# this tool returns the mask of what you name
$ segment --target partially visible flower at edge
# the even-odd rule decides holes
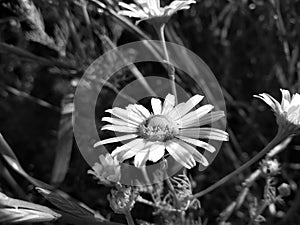
[[[281,104],[269,94],[263,93],[258,95],[254,95],[254,97],[260,98],[262,100],[268,105],[271,107],[275,114],[279,128],[279,132],[288,133],[289,135],[296,134],[300,134],[300,94],[297,93],[292,96],[288,90],[280,89],[280,90],[282,94],[282,99]]]
[[[117,156],[119,161],[122,162],[127,159],[134,157],[134,166],[139,167],[145,166],[147,160],[155,163],[164,157],[166,151],[178,162],[183,166],[189,169],[196,165],[196,161],[205,166],[209,165],[207,160],[195,147],[199,147],[204,149],[211,153],[216,151],[215,147],[206,142],[197,139],[203,139],[223,141],[228,141],[228,134],[224,131],[219,129],[208,127],[200,127],[219,120],[225,116],[224,111],[211,112],[214,107],[210,104],[204,105],[193,111],[190,111],[205,97],[200,95],[195,95],[186,102],[175,105],[175,96],[168,94],[163,103],[157,98],[152,98],[151,102],[153,114],[148,111],[144,106],[137,104],[130,104],[124,109],[116,107],[105,111],[117,117],[103,117],[102,120],[111,123],[102,127],[102,130],[107,130],[124,133],[128,133],[125,135],[102,140],[96,143],[94,147],[101,145],[134,139],[126,144],[116,148],[112,153],[112,157]]]
[[[176,0],[174,1],[170,4],[164,7],[160,7],[160,0],[135,0],[136,4],[133,3],[129,4],[122,2],[118,3],[124,10],[119,11],[119,14],[125,16],[137,18],[141,19],[138,22],[146,20],[151,23],[151,22],[155,24],[165,24],[173,14],[175,14],[177,11],[190,8],[190,4],[196,3],[196,1],[194,0]]]
[[[121,174],[119,162],[116,157],[113,158],[108,152],[105,156],[100,154],[99,159],[100,163],[96,162],[92,168],[94,170],[89,170],[88,173],[93,175],[97,178],[98,178],[100,182],[104,184],[109,185],[112,183],[117,183],[119,182],[121,178]]]

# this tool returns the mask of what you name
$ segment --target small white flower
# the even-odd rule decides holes
[[[106,156],[102,155],[99,156],[99,159],[100,163],[96,162],[92,168],[94,170],[89,170],[88,173],[93,175],[100,180],[101,183],[109,185],[111,182],[116,183],[120,181],[121,177],[120,167],[119,162],[114,156],[114,158],[108,153],[107,152]]]
[[[122,2],[119,3],[120,6],[125,9],[119,12],[119,14],[130,17],[138,18],[141,20],[139,21],[146,20],[151,20],[156,23],[166,23],[170,17],[178,11],[181,10],[190,8],[190,4],[196,3],[196,1],[194,0],[176,0],[171,3],[171,4],[164,7],[160,7],[160,0],[135,0],[136,4],[129,4]]]
[[[265,93],[253,96],[261,99],[267,104],[271,107],[275,114],[279,128],[283,130],[283,131],[287,131],[290,134],[300,134],[300,94],[297,93],[292,96],[291,96],[289,91],[288,90],[280,89],[280,90],[282,94],[282,99],[281,104],[275,99],[270,95]]]
[[[125,109],[116,107],[112,109],[105,110],[118,118],[106,117],[101,119],[112,124],[102,126],[102,130],[107,130],[126,133],[128,134],[103,140],[96,143],[94,147],[101,145],[133,139],[135,139],[117,148],[112,153],[112,157],[117,156],[119,161],[123,161],[130,158],[134,157],[134,166],[139,167],[144,166],[147,160],[156,162],[163,158],[165,154],[165,150],[177,161],[187,168],[191,168],[196,165],[196,161],[205,166],[209,164],[207,160],[195,147],[199,147],[213,153],[216,149],[211,145],[198,139],[209,139],[223,141],[228,141],[228,134],[223,130],[207,127],[201,127],[199,126],[207,125],[225,116],[223,111],[210,112],[213,108],[211,104],[204,105],[193,111],[191,111],[204,97],[200,95],[195,95],[186,102],[181,103],[175,106],[175,96],[168,94],[163,103],[158,98],[152,98],[151,102],[153,114],[148,111],[144,106],[137,104],[131,104]]]

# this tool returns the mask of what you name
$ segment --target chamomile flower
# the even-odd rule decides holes
[[[288,90],[281,89],[282,97],[281,105],[276,99],[275,99],[270,95],[265,93],[253,96],[259,98],[262,100],[271,107],[275,114],[279,128],[281,131],[286,132],[290,134],[300,134],[300,94],[297,93],[292,96]]]
[[[129,142],[117,148],[112,152],[112,157],[117,157],[119,161],[123,162],[125,160],[134,157],[134,166],[139,167],[144,166],[147,161],[157,162],[165,156],[165,150],[177,161],[186,168],[191,168],[195,166],[197,162],[205,166],[209,164],[207,160],[195,147],[203,148],[211,153],[215,151],[214,147],[208,143],[198,139],[209,139],[221,141],[228,141],[228,134],[224,131],[219,129],[207,127],[201,127],[220,119],[225,116],[223,111],[212,112],[213,106],[209,104],[202,106],[195,110],[191,110],[204,98],[200,95],[195,95],[186,102],[175,105],[175,96],[168,94],[163,103],[157,98],[152,98],[151,102],[153,113],[140,104],[130,104],[124,109],[116,107],[105,111],[108,112],[116,117],[105,117],[101,120],[111,123],[102,127],[102,130],[108,130],[118,132],[127,133],[124,135],[103,140],[96,143],[94,147],[101,145],[123,141]]]
[[[94,170],[89,170],[88,173],[93,175],[97,178],[98,178],[101,183],[108,185],[111,183],[116,183],[120,181],[121,177],[120,167],[119,162],[116,158],[113,158],[108,152],[105,156],[100,154],[99,158],[99,162],[96,162],[92,168]]]
[[[160,0],[135,0],[136,4],[132,3],[133,4],[128,4],[120,1],[119,5],[124,9],[119,12],[119,14],[130,17],[139,18],[140,20],[141,21],[146,20],[161,24],[166,23],[170,17],[178,11],[181,10],[185,9],[189,9],[191,4],[196,3],[196,1],[194,0],[176,0],[171,3],[171,4],[164,7],[161,7],[160,2]]]

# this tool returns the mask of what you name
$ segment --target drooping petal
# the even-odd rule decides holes
[[[173,158],[182,165],[188,169],[189,169],[195,166],[196,164],[195,160],[190,152],[181,145],[178,143],[172,140],[166,142],[166,149]]]
[[[134,160],[134,165],[139,168],[140,167],[144,166],[145,165],[147,160],[148,160],[149,154],[149,150],[145,150],[140,152],[139,152],[135,155]]]
[[[165,152],[165,144],[160,142],[153,144],[150,149],[149,160],[155,163],[156,162],[162,158],[164,156]]]
[[[151,101],[151,103],[154,115],[160,115],[162,110],[162,105],[161,100],[156,98],[152,98]]]
[[[112,157],[114,157],[121,153],[121,152],[126,151],[129,149],[133,149],[138,151],[139,150],[144,148],[145,144],[145,143],[144,139],[140,138],[136,139],[135,139],[121,146],[116,148],[111,154]]]
[[[190,153],[195,159],[195,160],[204,166],[207,167],[209,164],[206,158],[196,149],[190,145],[180,140],[174,140],[180,145],[184,148],[188,150]]]
[[[150,149],[154,142],[148,141],[143,141],[143,143],[137,145],[133,147],[135,148],[129,148],[125,151],[124,152],[119,154],[119,160],[122,161],[126,160],[127,159],[131,158],[137,154],[137,153],[148,150]]]
[[[125,140],[129,140],[137,137],[139,136],[136,134],[129,134],[127,135],[126,135],[110,138],[102,140],[94,144],[94,148],[95,148],[101,145],[112,143],[120,142]]]
[[[179,135],[197,139],[200,138],[205,139],[209,139],[223,141],[228,141],[228,133],[222,130],[214,128],[186,128],[188,129],[183,129],[179,131]]]
[[[108,125],[106,125],[102,127],[101,130],[108,130],[117,132],[130,133],[135,133],[137,132],[137,128],[130,127],[126,126]]]
[[[268,94],[264,93],[263,94],[255,95],[253,96],[256,97],[262,100],[272,108],[274,112],[276,112],[281,113],[282,111],[281,105],[280,105],[278,101]]]
[[[202,148],[212,153],[216,151],[215,147],[203,141],[200,141],[200,140],[187,137],[183,136],[178,136],[176,137],[182,140],[195,146],[201,147]]]

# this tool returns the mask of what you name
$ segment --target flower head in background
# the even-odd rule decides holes
[[[134,166],[139,167],[144,166],[147,161],[157,162],[165,156],[165,150],[177,161],[186,168],[191,168],[196,165],[196,161],[205,166],[208,166],[208,161],[195,147],[199,147],[213,153],[216,149],[211,145],[198,139],[209,139],[221,141],[228,141],[228,134],[224,131],[219,129],[201,126],[209,124],[225,116],[223,111],[210,112],[214,107],[209,104],[202,106],[195,110],[191,110],[204,98],[200,95],[195,95],[186,102],[181,103],[175,106],[175,97],[169,93],[166,97],[163,103],[158,98],[152,98],[151,102],[153,113],[150,113],[144,106],[137,104],[131,104],[125,109],[116,107],[105,111],[109,112],[117,118],[107,117],[101,119],[112,124],[102,126],[102,130],[107,130],[126,133],[125,135],[102,140],[96,143],[94,147],[101,145],[123,141],[132,140],[127,143],[115,149],[112,153],[113,157],[117,156],[118,160],[122,162],[127,159],[134,157]]]
[[[119,3],[120,6],[125,9],[119,12],[119,14],[130,17],[139,18],[139,22],[145,20],[151,21],[154,23],[163,24],[167,22],[169,18],[179,10],[188,9],[190,8],[190,4],[196,3],[196,1],[194,0],[176,0],[171,3],[171,4],[164,7],[160,7],[160,0],[135,0],[136,4],[129,4],[122,2]]]
[[[93,175],[97,178],[98,178],[101,183],[108,185],[112,183],[116,183],[120,181],[121,177],[120,167],[119,162],[116,158],[113,158],[108,152],[105,156],[100,154],[99,159],[100,163],[96,162],[92,168],[94,170],[89,170],[88,173]]]
[[[287,90],[281,89],[282,96],[282,100],[281,103],[280,103],[270,95],[265,93],[253,96],[261,99],[267,104],[271,107],[275,114],[279,128],[281,131],[285,131],[289,133],[290,134],[300,134],[300,94],[297,93],[292,96],[291,96],[289,91]]]

